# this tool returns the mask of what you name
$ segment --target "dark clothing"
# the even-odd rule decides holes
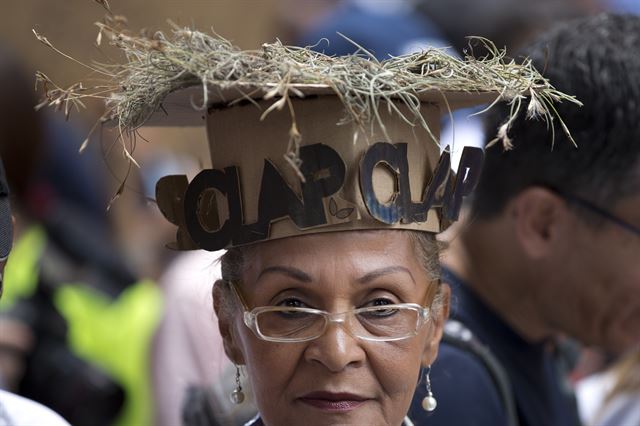
[[[524,340],[499,317],[467,286],[456,276],[445,270],[443,274],[443,281],[451,285],[453,297],[452,318],[462,323],[483,343],[488,346],[508,375],[515,400],[520,426],[575,426],[580,424],[574,399],[563,380],[558,369],[551,341],[533,344]],[[431,378],[434,395],[439,403],[437,409],[429,415],[419,406],[426,393],[425,387],[420,386],[414,398],[409,416],[417,424],[456,426],[501,426],[507,424],[503,405],[492,376],[476,355],[443,342],[440,347],[439,355],[431,370]]]

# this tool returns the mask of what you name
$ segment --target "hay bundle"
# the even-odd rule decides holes
[[[528,117],[544,119],[553,130],[556,120],[571,141],[571,135],[554,108],[554,103],[565,101],[580,104],[576,99],[555,89],[533,66],[528,59],[519,64],[506,59],[506,51],[497,49],[488,39],[476,38],[490,53],[476,59],[471,53],[459,59],[440,49],[430,48],[418,53],[378,61],[362,47],[353,55],[338,57],[328,56],[305,47],[286,46],[279,41],[263,45],[261,50],[241,50],[220,36],[173,25],[171,33],[134,34],[125,28],[126,19],[110,14],[99,24],[98,45],[105,38],[123,53],[124,60],[120,63],[83,65],[104,78],[99,85],[88,87],[78,83],[66,88],[59,87],[43,73],[37,73],[37,79],[45,88],[45,98],[37,107],[51,106],[64,109],[68,115],[72,107],[82,107],[85,98],[98,98],[105,101],[105,113],[100,121],[115,120],[122,133],[135,131],[162,107],[163,100],[171,93],[192,86],[202,86],[204,97],[203,109],[207,107],[207,95],[211,89],[238,89],[248,99],[252,98],[251,88],[268,88],[262,98],[274,100],[272,106],[265,111],[265,115],[274,108],[286,107],[290,96],[302,96],[299,85],[318,85],[328,88],[341,99],[345,109],[344,121],[352,121],[362,127],[374,121],[384,130],[384,124],[378,115],[378,107],[382,104],[401,115],[407,123],[428,128],[420,113],[419,94],[426,91],[478,93],[492,92],[499,94],[496,100],[509,102],[511,106],[510,119],[499,129],[497,138],[509,149],[508,129],[513,119],[525,108]],[[67,57],[44,37],[35,33],[41,42]],[[394,102],[400,102],[407,106],[409,113],[402,114]],[[292,139],[296,140],[295,114],[293,110]]]

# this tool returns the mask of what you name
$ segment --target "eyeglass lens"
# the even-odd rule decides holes
[[[397,307],[383,306],[357,310],[346,314],[345,324],[352,335],[366,339],[379,339],[408,337],[416,333],[419,322],[419,310],[411,307]],[[256,318],[257,329],[265,337],[288,340],[303,340],[316,338],[323,334],[328,324],[331,320],[328,313],[313,311],[297,308],[291,308],[284,310],[268,310],[257,313]],[[343,322],[334,318],[334,322]]]

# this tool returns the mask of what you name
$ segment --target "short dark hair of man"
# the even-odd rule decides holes
[[[557,89],[576,96],[584,105],[581,109],[570,103],[557,105],[557,110],[572,133],[576,146],[569,141],[556,120],[555,125],[555,140],[544,122],[525,122],[524,115],[518,118],[509,133],[515,147],[507,152],[497,145],[487,149],[485,165],[472,207],[473,217],[480,219],[490,219],[501,213],[510,199],[526,188],[537,185],[546,185],[587,199],[604,207],[640,190],[640,56],[637,51],[640,44],[640,16],[603,14],[577,23],[564,24],[554,29],[525,52]],[[487,119],[487,129],[496,129],[506,120],[508,108],[497,108]],[[488,133],[489,140],[495,135]]]

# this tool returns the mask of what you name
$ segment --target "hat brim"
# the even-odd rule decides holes
[[[174,91],[168,95],[162,103],[162,108],[152,114],[145,122],[145,126],[158,127],[174,126],[183,127],[205,126],[207,109],[218,106],[228,106],[246,99],[255,101],[264,99],[277,85],[265,85],[259,86],[235,84],[231,87],[225,88],[211,86],[207,88],[206,101],[203,86],[192,86]],[[443,113],[447,113],[448,109],[453,110],[492,103],[501,95],[496,92],[450,92],[435,90],[425,90],[416,94],[419,100],[426,103],[441,105]],[[326,85],[314,84],[291,84],[289,88],[289,95],[302,97],[311,96],[335,95],[334,89]]]

